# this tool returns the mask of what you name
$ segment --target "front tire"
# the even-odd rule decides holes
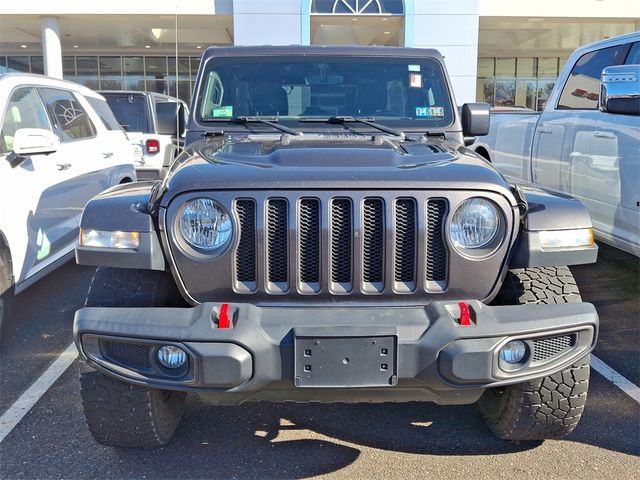
[[[487,389],[478,402],[479,410],[490,430],[499,438],[516,441],[521,440],[540,440],[563,437],[573,431],[580,419],[586,404],[590,373],[589,355],[567,368],[548,376],[522,383],[499,388]],[[580,302],[581,298],[577,285],[568,267],[536,267],[509,271],[502,288],[494,303],[504,305],[549,304]]]
[[[93,438],[103,445],[119,447],[157,447],[169,443],[183,416],[187,393],[143,387],[123,382],[102,374],[83,363],[80,375],[80,390],[85,418]],[[165,272],[128,269],[98,268],[94,276],[84,305],[94,307],[156,307],[183,306],[184,302],[170,274]]]

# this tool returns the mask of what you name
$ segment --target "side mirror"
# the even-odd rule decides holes
[[[58,150],[60,143],[59,138],[52,132],[46,129],[30,128],[21,128],[16,131],[13,140],[13,153],[22,157],[39,154],[47,154],[52,153]]]
[[[490,126],[490,105],[486,103],[467,103],[462,106],[461,113],[461,120],[463,133],[464,137],[474,137],[488,134]]]
[[[183,134],[185,127],[184,115],[182,103],[178,102],[158,102],[155,106],[156,110],[157,130],[157,134],[170,135],[173,137],[178,137]]]
[[[615,114],[630,115],[640,116],[640,65],[618,65],[607,67],[603,70],[601,77],[601,89],[599,103],[599,109],[604,112]]]

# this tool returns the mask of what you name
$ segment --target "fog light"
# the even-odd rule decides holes
[[[158,359],[161,365],[167,368],[172,369],[178,368],[184,365],[187,360],[187,353],[178,347],[169,345],[165,345],[160,348],[157,353]]]
[[[526,352],[526,346],[524,342],[518,340],[510,341],[501,348],[499,353],[500,359],[509,364],[516,364],[522,361],[525,356]]]

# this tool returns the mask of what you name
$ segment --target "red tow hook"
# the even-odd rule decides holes
[[[231,323],[229,313],[229,303],[223,303],[220,307],[218,318],[218,328],[225,329],[230,328]]]
[[[458,322],[460,326],[470,326],[472,325],[469,305],[463,302],[459,302],[460,316]]]

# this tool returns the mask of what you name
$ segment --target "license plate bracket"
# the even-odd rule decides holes
[[[295,336],[294,341],[294,378],[296,387],[321,388],[389,387],[397,384],[397,373],[396,336],[340,337],[319,337]]]

